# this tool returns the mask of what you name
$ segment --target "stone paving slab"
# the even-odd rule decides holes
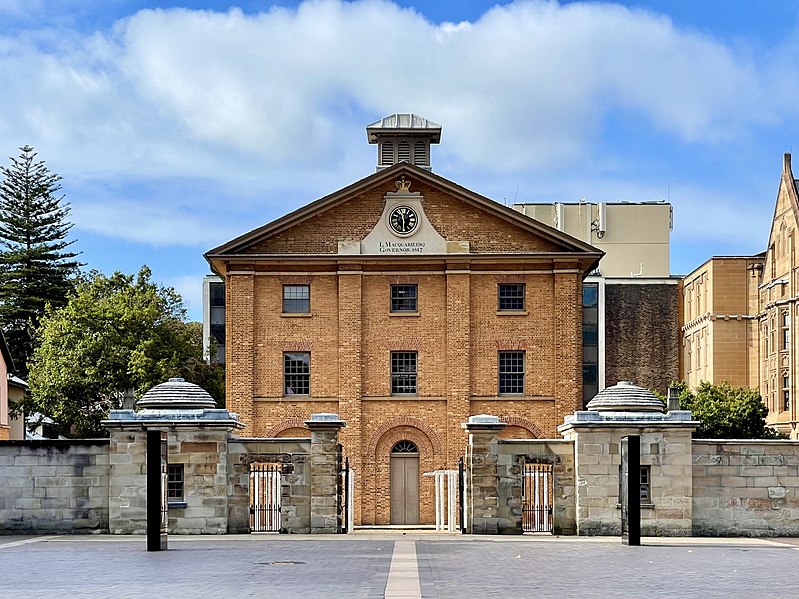
[[[169,551],[147,553],[145,538],[112,536],[0,537],[0,598],[33,599],[54,597],[136,599],[162,597],[194,599],[211,598],[324,599],[383,598],[396,541],[412,542],[415,547],[421,597],[428,599],[600,599],[722,599],[799,598],[799,541],[795,539],[730,539],[674,538],[643,539],[643,547],[625,547],[614,537],[499,537],[417,534],[373,533],[366,535],[242,535],[169,537]]]
[[[424,598],[442,599],[485,599],[495,597],[507,599],[560,599],[571,597],[582,599],[754,599],[780,597],[799,597],[799,579],[793,574],[799,566],[799,552],[794,544],[755,539],[644,539],[641,547],[623,546],[618,539],[594,538],[589,541],[574,537],[567,540],[529,541],[509,541],[480,545],[458,541],[448,543],[416,542]]]

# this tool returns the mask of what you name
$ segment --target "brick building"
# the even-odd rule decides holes
[[[340,439],[356,473],[355,524],[413,524],[434,522],[433,480],[422,473],[455,466],[467,443],[461,424],[472,414],[495,413],[508,423],[503,436],[518,438],[552,438],[565,415],[582,408],[582,280],[597,265],[602,251],[456,184],[430,171],[430,145],[439,142],[441,127],[413,115],[393,115],[366,128],[370,142],[378,145],[378,168],[374,174],[208,252],[206,257],[225,285],[225,323],[228,407],[245,422],[244,437],[290,437],[305,434],[302,424],[313,413],[334,412],[347,422]]]

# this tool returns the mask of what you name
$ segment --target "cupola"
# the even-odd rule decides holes
[[[378,145],[377,172],[400,162],[407,162],[424,169],[431,170],[430,154],[430,145],[440,143],[441,133],[441,126],[427,119],[414,114],[402,113],[388,116],[366,127],[368,143]]]

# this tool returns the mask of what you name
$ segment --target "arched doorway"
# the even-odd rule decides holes
[[[413,442],[406,440],[400,440],[392,447],[390,461],[390,524],[407,525],[419,524],[419,452],[417,447]]]

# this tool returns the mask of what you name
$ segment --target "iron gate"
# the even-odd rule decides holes
[[[537,463],[524,463],[522,486],[522,532],[553,532],[553,527],[553,464]]]
[[[354,471],[350,468],[349,457],[344,456],[343,447],[341,444],[338,445],[337,466],[338,475],[337,480],[337,491],[336,498],[337,502],[338,524],[338,532],[344,534],[352,532],[353,528],[354,505],[353,504],[354,480]]]
[[[250,531],[255,532],[279,532],[281,525],[281,466],[277,464],[251,464],[250,475]]]

